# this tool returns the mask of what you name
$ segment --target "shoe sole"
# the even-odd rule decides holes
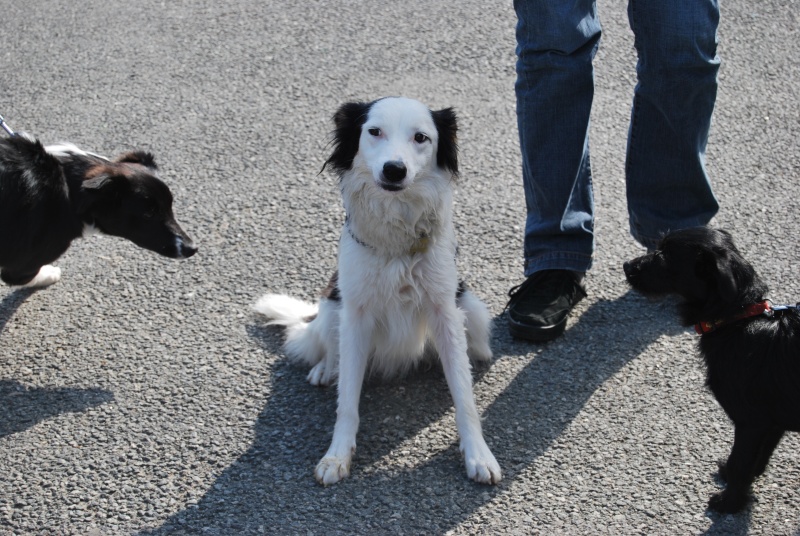
[[[566,317],[559,323],[549,326],[539,326],[535,327],[514,321],[510,316],[507,317],[509,332],[513,337],[537,342],[546,342],[555,339],[564,333],[567,323]]]

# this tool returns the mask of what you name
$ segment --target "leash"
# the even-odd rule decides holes
[[[5,122],[4,118],[0,114],[0,127],[2,127],[6,132],[9,136],[15,136],[16,134],[12,128]]]
[[[770,310],[776,312],[780,312],[790,310],[795,310],[800,311],[800,303],[793,305],[770,305]],[[772,316],[770,313],[766,316]]]

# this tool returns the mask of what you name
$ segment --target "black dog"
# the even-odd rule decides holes
[[[765,300],[768,290],[753,268],[741,255],[728,232],[707,228],[695,228],[671,233],[664,238],[655,252],[623,264],[627,280],[634,289],[646,295],[674,294],[682,298],[678,311],[684,326],[694,325],[700,335],[699,348],[707,366],[707,385],[734,424],[735,430],[733,448],[726,462],[720,462],[720,477],[727,481],[726,489],[710,498],[709,507],[720,512],[733,513],[745,507],[750,486],[755,478],[763,474],[773,451],[786,431],[800,431],[800,315],[795,307],[773,307]]]
[[[45,147],[39,142],[23,135],[0,139],[0,278],[9,285],[45,286],[60,280],[60,270],[49,265],[65,252],[72,241],[90,230],[125,238],[142,247],[172,258],[188,258],[196,252],[193,243],[176,222],[172,210],[172,195],[167,186],[155,176],[156,165],[151,154],[143,152],[131,152],[111,160],[83,151],[71,145]]]

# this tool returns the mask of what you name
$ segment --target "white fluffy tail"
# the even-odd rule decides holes
[[[321,360],[325,354],[324,342],[315,328],[313,320],[319,312],[319,306],[286,295],[268,294],[263,296],[254,304],[253,309],[269,319],[268,325],[279,325],[286,328],[286,341],[284,347],[289,358],[293,361],[313,366]]]
[[[254,304],[253,309],[269,319],[268,325],[280,325],[288,328],[297,324],[308,323],[309,318],[316,316],[318,309],[317,304],[310,304],[301,300],[284,295],[274,294],[267,294],[263,296]]]

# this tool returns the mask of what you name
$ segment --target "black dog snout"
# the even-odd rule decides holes
[[[383,167],[383,175],[386,180],[390,182],[400,182],[406,177],[407,169],[403,163],[398,161],[391,161],[385,163]]]
[[[181,258],[188,258],[192,256],[197,252],[197,248],[190,239],[185,239],[187,240],[182,241],[180,245],[180,249],[179,253]]]
[[[623,270],[626,276],[629,277],[632,275],[633,271],[633,265],[631,261],[627,261],[623,263]]]

